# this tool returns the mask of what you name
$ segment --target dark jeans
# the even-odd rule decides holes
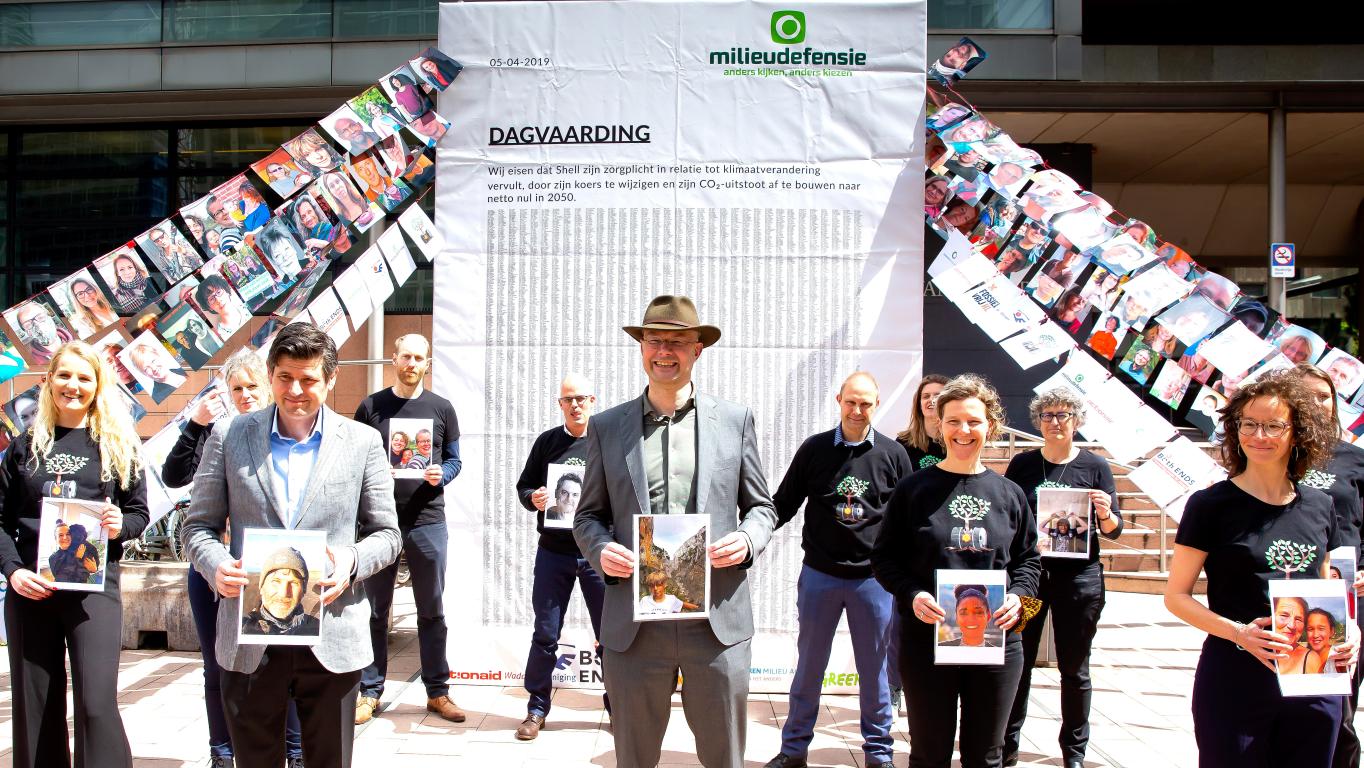
[[[1095,562],[1078,571],[1064,563],[1054,570],[1044,565],[1038,594],[1044,605],[1023,631],[1024,665],[1006,733],[1004,750],[1006,755],[1018,752],[1021,731],[1026,718],[1032,670],[1035,666],[1046,618],[1050,611],[1053,622],[1056,658],[1060,676],[1061,728],[1058,737],[1063,759],[1083,759],[1089,738],[1089,718],[1092,690],[1089,668],[1091,648],[1105,600],[1102,564]]]
[[[908,712],[910,739],[909,768],[946,768],[950,766],[957,729],[957,707],[959,699],[961,710],[960,743],[961,768],[998,768],[1002,763],[1002,748],[1009,712],[1022,670],[1023,656],[1021,638],[1015,633],[1006,633],[1005,662],[1002,666],[935,665],[931,630],[913,617],[902,617],[906,631],[902,641],[901,669],[907,684],[904,690]]]
[[[1357,710],[1359,690],[1361,686],[1361,680],[1364,676],[1364,664],[1357,664],[1352,679],[1351,695],[1344,698],[1341,725],[1332,762],[1333,768],[1359,768],[1361,759],[1361,744],[1354,727],[1354,718]],[[1361,630],[1364,630],[1364,602],[1356,599],[1356,618]]]
[[[132,756],[117,703],[120,648],[121,603],[116,581],[108,580],[104,592],[60,592],[41,600],[29,600],[11,590],[4,601],[13,703],[12,721],[13,743],[12,764],[17,768],[59,768],[72,765],[66,724],[67,656],[69,652],[74,710],[74,765],[86,768],[132,768]]]
[[[443,521],[414,527],[403,534],[403,550],[410,573],[418,619],[418,639],[422,678],[429,699],[448,695],[450,671],[446,656],[447,629],[443,609],[443,600],[448,542],[447,526]],[[382,696],[387,668],[389,620],[399,563],[394,563],[363,582],[371,604],[370,632],[374,659],[361,673],[360,694],[378,699]]]
[[[553,673],[558,663],[558,643],[575,582],[580,586],[595,634],[599,635],[605,584],[603,580],[584,557],[554,553],[543,547],[537,547],[532,592],[532,601],[535,614],[535,625],[525,671],[525,688],[529,695],[527,713],[545,716],[549,713]]]
[[[859,679],[860,730],[864,740],[863,749],[868,763],[890,761],[893,754],[893,715],[886,675],[886,658],[893,606],[893,598],[874,578],[848,579],[834,577],[803,564],[797,588],[798,624],[798,660],[790,691],[788,715],[782,730],[782,754],[797,757],[807,756],[819,712],[822,686],[837,626],[845,610]]]
[[[210,755],[230,757],[234,755],[221,696],[221,668],[217,665],[215,647],[217,634],[216,623],[218,602],[212,586],[191,566],[188,571],[187,588],[191,610],[199,641],[203,660],[205,687],[205,707],[208,720]],[[285,735],[286,754],[290,757],[302,757],[301,728],[295,703],[291,698],[288,708]]]
[[[1192,696],[1192,712],[1201,768],[1246,767],[1329,766],[1342,716],[1341,696],[1285,697],[1280,694],[1275,674],[1250,654],[1219,638],[1209,637],[1204,644],[1195,675]]]
[[[360,671],[335,673],[323,667],[307,646],[268,646],[258,667],[251,674],[224,670],[222,684],[224,708],[236,754],[235,763],[245,768],[281,766],[286,758],[281,738],[291,693],[297,703],[304,739],[303,756],[309,768],[350,768],[354,733],[354,714]]]

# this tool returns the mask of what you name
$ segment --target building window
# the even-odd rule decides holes
[[[0,8],[0,48],[154,44],[161,42],[161,1],[132,1],[74,2],[2,4]]]
[[[332,0],[166,0],[163,24],[163,37],[166,42],[257,42],[273,40],[329,40],[332,33]]]
[[[1053,0],[928,0],[928,22],[930,30],[1049,30],[1053,28]]]
[[[392,37],[414,37],[435,38],[437,33],[438,4],[429,0],[334,0],[334,36],[339,39],[358,39]]]

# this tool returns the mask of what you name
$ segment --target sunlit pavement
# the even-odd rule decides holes
[[[581,691],[557,690],[548,726],[534,742],[518,742],[512,733],[525,715],[526,692],[519,688],[458,686],[452,692],[457,703],[468,712],[468,722],[456,725],[425,711],[425,694],[419,678],[415,622],[410,588],[395,594],[396,628],[390,646],[389,678],[380,717],[357,729],[354,765],[380,768],[467,765],[571,768],[615,765],[609,722],[600,707],[600,696]],[[1158,596],[1110,593],[1091,662],[1094,691],[1089,766],[1191,766],[1196,755],[1188,699],[1202,634],[1178,623],[1165,611]],[[207,762],[207,729],[202,702],[202,672],[197,653],[125,650],[120,663],[120,706],[139,767],[201,766]],[[862,766],[856,699],[851,696],[826,696],[808,760],[814,766]],[[1058,677],[1055,669],[1035,669],[1029,719],[1025,728],[1020,765],[1060,766],[1056,736],[1059,725]],[[778,752],[787,703],[785,695],[753,695],[749,704],[747,766],[760,767]],[[686,723],[676,696],[660,766],[696,766],[694,741]],[[11,700],[7,660],[0,660],[0,767],[9,766]],[[909,739],[903,716],[896,721],[896,766],[906,765]]]

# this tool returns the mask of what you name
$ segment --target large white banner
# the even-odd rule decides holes
[[[620,328],[638,322],[651,296],[672,293],[692,296],[703,319],[725,335],[697,361],[695,378],[700,389],[753,407],[768,481],[774,491],[800,441],[837,423],[836,387],[852,370],[871,370],[882,386],[881,431],[901,430],[921,365],[923,125],[926,16],[924,2],[805,2],[785,2],[485,3],[441,4],[439,47],[467,67],[437,107],[454,124],[437,149],[437,223],[447,247],[435,264],[435,390],[454,402],[460,417],[463,472],[446,493],[452,533],[447,614],[455,679],[516,685],[524,666],[534,618],[530,598],[536,542],[535,516],[518,505],[514,486],[535,435],[562,420],[554,401],[561,376],[576,370],[594,379],[601,409],[639,395],[645,384],[637,347]],[[786,691],[795,663],[795,585],[801,561],[799,517],[781,531],[751,573],[758,633],[754,646],[753,690]],[[564,633],[558,683],[591,684],[599,680],[586,613],[577,597]],[[840,641],[830,663],[829,690],[856,684],[849,647]]]

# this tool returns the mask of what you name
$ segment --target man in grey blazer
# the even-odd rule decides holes
[[[361,581],[396,560],[400,546],[391,475],[379,433],[327,409],[323,403],[336,382],[337,353],[333,339],[309,322],[286,326],[273,341],[266,363],[276,405],[217,424],[207,443],[194,481],[192,502],[181,536],[192,563],[224,599],[218,605],[216,658],[223,670],[222,697],[238,766],[282,766],[287,701],[296,699],[302,725],[304,756],[308,768],[348,768],[351,762],[353,715],[361,671],[372,659],[368,625],[370,609]],[[241,560],[243,530],[252,527],[326,530],[332,570],[319,582],[324,611],[319,642],[315,646],[239,645],[240,595],[248,579]],[[230,515],[231,551],[221,543]]]
[[[620,768],[651,768],[657,765],[679,669],[683,677],[683,707],[696,737],[698,759],[705,768],[739,768],[743,763],[753,618],[745,571],[766,546],[776,525],[775,511],[760,464],[752,414],[746,407],[695,392],[690,370],[703,349],[720,339],[719,328],[700,324],[692,300],[681,296],[660,296],[651,301],[642,324],[623,329],[639,343],[649,384],[643,395],[593,417],[582,496],[573,530],[581,551],[607,582],[601,629],[605,683],[612,704],[616,765]],[[632,549],[636,515],[641,513],[709,515],[711,580],[707,618],[637,623],[632,612],[639,598],[631,584],[637,561]]]

